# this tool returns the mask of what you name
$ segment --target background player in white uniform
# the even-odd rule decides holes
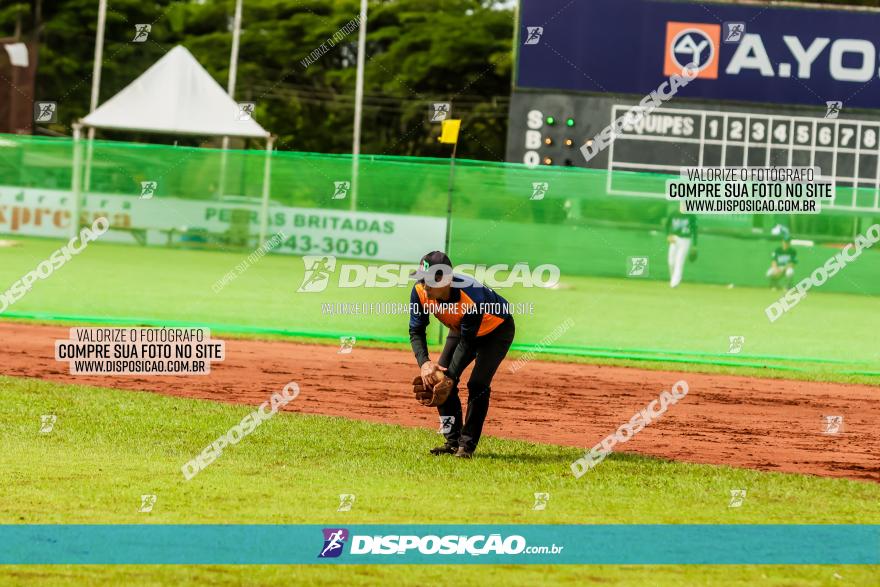
[[[667,240],[669,244],[668,255],[668,262],[670,277],[670,287],[677,287],[682,280],[684,264],[688,258],[693,262],[696,258],[697,233],[696,216],[683,214],[680,209],[674,211],[667,219],[666,224]]]

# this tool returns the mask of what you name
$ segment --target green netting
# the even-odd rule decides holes
[[[778,241],[769,231],[777,222],[787,225],[795,239],[814,241],[812,246],[799,245],[798,279],[822,264],[880,217],[846,210],[826,210],[818,215],[733,215],[700,217],[699,260],[686,266],[685,285],[697,283],[720,286],[671,296],[667,284],[665,219],[671,207],[663,198],[609,195],[606,171],[566,167],[527,168],[523,165],[459,160],[455,163],[450,252],[455,264],[557,264],[563,275],[558,291],[505,291],[511,301],[539,301],[542,317],[522,319],[517,342],[559,352],[634,353],[645,347],[661,353],[688,352],[692,363],[704,352],[725,354],[727,335],[765,336],[754,356],[848,360],[844,321],[872,330],[877,312],[862,320],[865,307],[877,311],[876,300],[864,300],[864,294],[880,295],[880,251],[869,250],[822,286],[818,299],[785,326],[769,326],[762,309],[781,294],[769,292],[764,275]],[[445,218],[450,177],[450,160],[365,155],[361,157],[357,198],[333,199],[335,182],[352,180],[352,157],[277,151],[272,154],[270,202],[274,205],[341,211],[351,210]],[[85,140],[81,144],[82,159],[92,161],[84,193],[139,197],[143,180],[159,183],[154,199],[178,198],[224,203],[260,203],[267,154],[263,150],[234,151],[96,141],[90,148]],[[0,233],[8,232],[8,218],[16,187],[70,191],[74,145],[70,139],[0,136]],[[187,313],[169,309],[197,288],[170,274],[151,280],[152,295],[136,307],[87,305],[70,298],[49,299],[33,293],[15,311],[40,314],[189,319]],[[228,315],[206,302],[198,319],[256,329],[276,327],[288,332],[346,332],[344,319],[329,319],[312,324],[291,319],[277,324],[242,297]],[[614,188],[623,191],[662,191],[662,174],[614,172]],[[348,331],[379,340],[405,337],[405,321],[363,321]],[[177,258],[186,275],[209,252],[179,250],[162,257],[162,264]],[[831,335],[820,330],[807,337],[789,325],[818,322],[831,309],[838,314],[824,327],[841,330]],[[578,327],[550,342],[541,342],[567,315],[579,318]],[[647,278],[627,278],[630,257],[649,257]],[[270,287],[263,273],[272,263],[264,263],[240,280],[252,287]],[[832,293],[860,294],[862,305],[847,315],[848,300],[820,297]],[[405,291],[380,291],[375,299],[407,300]],[[411,242],[411,263],[424,253],[421,242]],[[861,351],[851,357],[868,364],[877,356]],[[728,288],[761,288],[725,298]],[[543,198],[535,199],[535,183],[547,184]],[[729,324],[713,331],[711,322],[727,318]],[[0,276],[11,282],[15,271],[6,276],[0,266]],[[86,269],[64,268],[72,276]],[[670,336],[677,327],[690,334]],[[128,245],[132,263],[138,254]],[[865,203],[869,193],[854,196]],[[27,270],[29,260],[14,271]]]
[[[556,263],[565,274],[622,277],[630,256],[646,256],[656,262],[647,279],[666,279],[663,223],[671,208],[663,198],[608,195],[605,171],[552,167],[529,169],[521,165],[457,160],[454,180],[451,251],[461,263]],[[234,203],[260,201],[266,155],[260,150],[222,152],[210,149],[94,141],[86,193],[139,195],[141,181],[158,181],[157,196]],[[816,246],[798,248],[802,267],[818,267],[838,248],[879,220],[880,216],[843,210],[829,210],[818,215],[710,215],[700,217],[702,262],[687,267],[688,281],[762,287],[769,254],[779,242],[769,232],[778,222],[787,225],[796,239],[813,240]],[[450,160],[367,155],[361,158],[356,210],[445,217]],[[353,209],[351,199],[332,200],[334,182],[352,179],[352,157],[277,151],[272,154],[271,204],[340,211]],[[0,185],[70,190],[73,148],[72,140],[7,136],[0,147]],[[829,281],[824,290],[862,294],[880,294],[880,255],[865,255],[863,260],[847,268],[848,279]],[[615,191],[662,192],[666,176],[652,173],[614,172]],[[874,200],[874,190],[839,188],[837,202]],[[534,183],[546,183],[548,188],[542,199],[533,199]],[[91,150],[82,142],[83,161]]]

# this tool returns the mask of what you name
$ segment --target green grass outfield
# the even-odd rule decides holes
[[[873,342],[880,327],[880,298],[813,291],[796,307],[773,324],[768,321],[763,309],[780,295],[769,290],[685,283],[674,291],[661,281],[563,276],[561,289],[511,288],[499,290],[510,302],[534,304],[534,314],[517,316],[517,351],[528,351],[569,318],[575,323],[539,356],[644,367],[851,382],[876,383],[880,374],[880,349]],[[377,315],[342,316],[323,314],[322,303],[409,302],[409,288],[337,288],[334,281],[321,293],[296,293],[305,271],[300,257],[273,254],[258,260],[217,294],[211,286],[248,257],[248,253],[178,250],[95,243],[47,279],[37,281],[32,290],[6,310],[0,317],[83,324],[93,319],[125,324],[134,323],[209,325],[222,334],[267,337],[276,336],[334,342],[340,335],[357,336],[360,344],[392,346],[408,341],[406,315]],[[34,268],[64,242],[58,240],[22,238],[19,246],[0,248],[0,292]],[[733,335],[745,336],[745,347],[740,354],[728,354],[729,336]],[[436,330],[430,331],[429,341],[436,341]]]
[[[179,467],[254,408],[168,397],[155,394],[56,384],[37,380],[0,377],[0,474],[5,482],[0,497],[0,524],[81,523],[249,523],[264,524],[501,523],[588,524],[611,523],[880,523],[880,484],[681,463],[628,455],[612,455],[591,473],[575,480],[568,465],[581,454],[578,449],[486,438],[472,461],[425,455],[440,437],[431,431],[283,412],[265,423],[187,483]],[[832,585],[837,572],[848,585],[876,584],[877,566],[479,566],[452,569],[432,566],[272,567],[0,566],[0,583],[23,583],[43,578],[53,584],[122,583],[372,584],[391,581],[403,585],[518,585],[586,583],[670,585]],[[337,512],[339,493],[354,493],[357,499],[351,512]],[[747,489],[747,498],[741,508],[729,508],[730,489]],[[51,433],[39,434],[41,414],[56,414],[57,421]],[[152,513],[138,513],[141,494],[157,495]],[[546,511],[533,511],[534,492],[551,493]]]

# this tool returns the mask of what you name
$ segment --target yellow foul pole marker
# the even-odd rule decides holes
[[[442,120],[441,135],[438,140],[442,143],[455,144],[457,143],[461,120],[459,119]]]

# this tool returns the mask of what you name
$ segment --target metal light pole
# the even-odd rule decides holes
[[[237,64],[239,51],[241,27],[242,15],[242,6],[243,0],[236,0],[233,24],[233,31],[228,80],[227,91],[229,96],[234,100],[234,96],[237,82]],[[220,179],[218,187],[218,196],[222,196],[225,191],[227,159],[227,151],[229,147],[229,136],[224,136],[222,140],[221,167]]]
[[[107,5],[107,0],[99,0],[98,15],[96,34],[94,58],[90,105],[89,113],[94,112],[97,108],[99,97],[101,79]],[[85,191],[89,190],[90,186],[91,165],[93,154],[93,142],[96,130],[92,127],[88,127],[88,137],[84,185]]]
[[[237,76],[237,64],[239,51],[241,27],[242,15],[242,4],[243,0],[236,0],[235,12],[234,14],[232,43],[230,60],[228,86],[228,95],[234,99]]]
[[[103,50],[104,40],[107,5],[107,0],[100,0],[99,5],[94,57],[93,72],[90,106],[90,113],[96,110],[98,103],[102,69]],[[90,129],[90,134],[94,131]]]
[[[361,0],[360,11],[360,22],[358,42],[354,121],[353,130],[352,157],[352,186],[351,209],[356,210],[357,204],[360,148],[364,78],[365,58],[365,47],[367,27],[367,0]]]

